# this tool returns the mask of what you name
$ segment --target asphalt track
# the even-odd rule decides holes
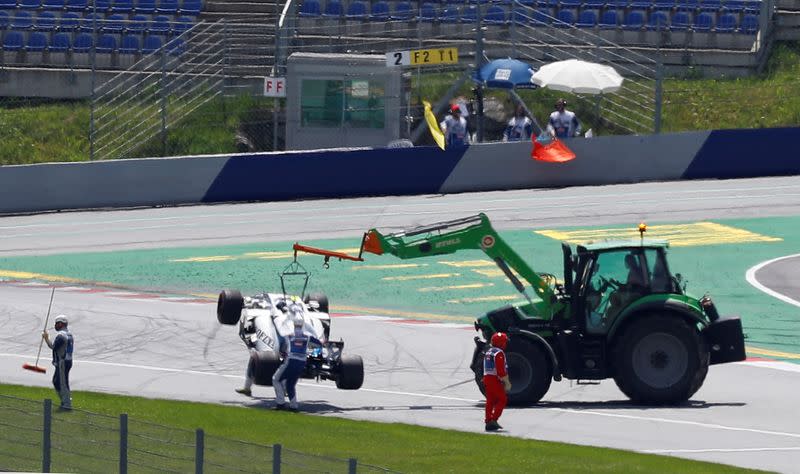
[[[398,228],[487,211],[499,229],[701,219],[800,215],[800,178],[777,178],[752,180],[663,183],[554,190],[284,203],[228,205],[7,217],[0,221],[0,256],[33,255],[75,252],[357,236],[368,227]],[[800,371],[796,364],[753,361],[713,367],[703,388],[684,407],[644,408],[629,405],[612,381],[590,386],[556,382],[539,407],[511,409],[502,419],[507,435],[636,450],[786,472],[800,472],[796,461],[800,447],[795,401],[800,385]],[[78,352],[72,385],[77,389],[233,404],[271,405],[271,394],[268,388],[258,388],[252,401],[235,394],[232,389],[242,381],[246,352],[234,329],[216,324],[213,304],[76,285],[58,289],[54,311],[71,314]],[[364,388],[356,392],[337,391],[331,383],[304,382],[300,387],[304,409],[314,413],[360,419],[404,422],[470,431],[482,431],[482,406],[467,366],[474,332],[466,325],[429,323],[361,315],[336,315],[332,336],[345,338],[347,350],[363,356],[368,370]],[[22,282],[0,283],[0,320],[3,326],[0,378],[3,382],[47,386],[49,377],[21,370],[21,363],[33,361],[49,293],[48,287]],[[797,299],[793,266],[787,258],[751,271],[760,286],[790,299]]]

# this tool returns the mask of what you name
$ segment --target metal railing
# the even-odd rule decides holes
[[[314,455],[288,449],[279,444],[265,445],[210,435],[199,428],[192,431],[131,419],[126,413],[115,417],[75,409],[67,413],[54,413],[51,399],[38,401],[0,395],[0,471],[80,472],[85,473],[131,472],[178,473],[192,472],[287,473],[381,473],[396,472],[382,467],[359,463],[355,458],[345,459]]]

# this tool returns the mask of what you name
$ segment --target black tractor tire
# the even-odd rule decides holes
[[[534,404],[540,401],[548,391],[552,381],[552,366],[546,353],[541,344],[532,342],[519,335],[514,335],[510,339],[505,351],[509,377],[512,387],[511,391],[507,393],[508,405],[519,406]],[[483,384],[483,365],[481,360],[476,366],[475,375],[476,384],[481,392],[485,397],[485,388]]]
[[[671,405],[685,402],[701,387],[707,374],[710,360],[709,349],[699,332],[678,315],[648,315],[640,318],[626,327],[614,344],[613,356],[615,373],[614,379],[620,390],[634,402],[645,405]]]
[[[361,357],[357,355],[342,355],[339,367],[339,371],[335,381],[337,388],[345,390],[356,390],[362,387],[364,377],[364,372],[363,361]]]
[[[227,325],[234,325],[239,321],[244,302],[242,295],[238,290],[223,290],[219,295],[217,305],[217,316],[219,323]]]
[[[321,293],[311,293],[305,296],[304,301],[307,304],[315,300],[318,304],[318,311],[320,312],[329,313],[329,302],[328,298],[325,294]]]
[[[280,366],[282,362],[280,358],[276,353],[269,351],[251,351],[250,365],[251,363],[254,376],[254,383],[257,385],[268,386],[272,386],[272,378],[276,371]]]

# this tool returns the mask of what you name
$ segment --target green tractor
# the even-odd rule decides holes
[[[621,391],[636,403],[651,405],[677,404],[686,401],[702,386],[710,365],[745,360],[744,336],[740,319],[735,317],[721,318],[709,295],[697,298],[687,294],[680,274],[671,274],[667,260],[667,242],[643,238],[646,226],[640,225],[640,238],[630,241],[608,241],[576,246],[574,252],[569,244],[563,243],[563,280],[559,281],[554,275],[535,272],[495,231],[486,215],[482,214],[384,235],[374,228],[364,235],[362,251],[378,254],[388,253],[406,259],[448,254],[467,249],[480,249],[492,259],[526,300],[488,312],[474,322],[484,338],[474,337],[476,345],[470,367],[482,392],[482,358],[492,334],[503,331],[510,336],[506,352],[512,390],[508,395],[510,404],[521,405],[537,403],[547,392],[552,380],[570,379],[585,382],[613,378]]]

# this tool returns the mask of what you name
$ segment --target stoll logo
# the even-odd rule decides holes
[[[460,244],[460,239],[458,238],[452,238],[454,239],[450,239],[439,242],[436,243],[434,247],[436,248],[440,248],[448,246]]]

